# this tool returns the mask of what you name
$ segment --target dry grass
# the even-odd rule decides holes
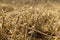
[[[60,3],[57,3],[57,0],[56,2],[52,1],[47,1],[47,4],[46,1],[41,1],[41,3],[37,1],[39,1],[40,0],[34,1],[36,0],[31,1],[33,0],[26,2],[21,2],[23,5],[20,4],[20,6],[16,6],[18,5],[16,2],[16,5],[14,4],[15,5],[11,4],[13,5],[9,4],[6,5],[6,3],[0,3],[0,40],[60,40],[60,4],[59,6]]]

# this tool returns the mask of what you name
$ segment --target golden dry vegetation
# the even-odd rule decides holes
[[[60,2],[59,4],[60,1],[58,0],[0,0],[0,40],[60,40]]]

